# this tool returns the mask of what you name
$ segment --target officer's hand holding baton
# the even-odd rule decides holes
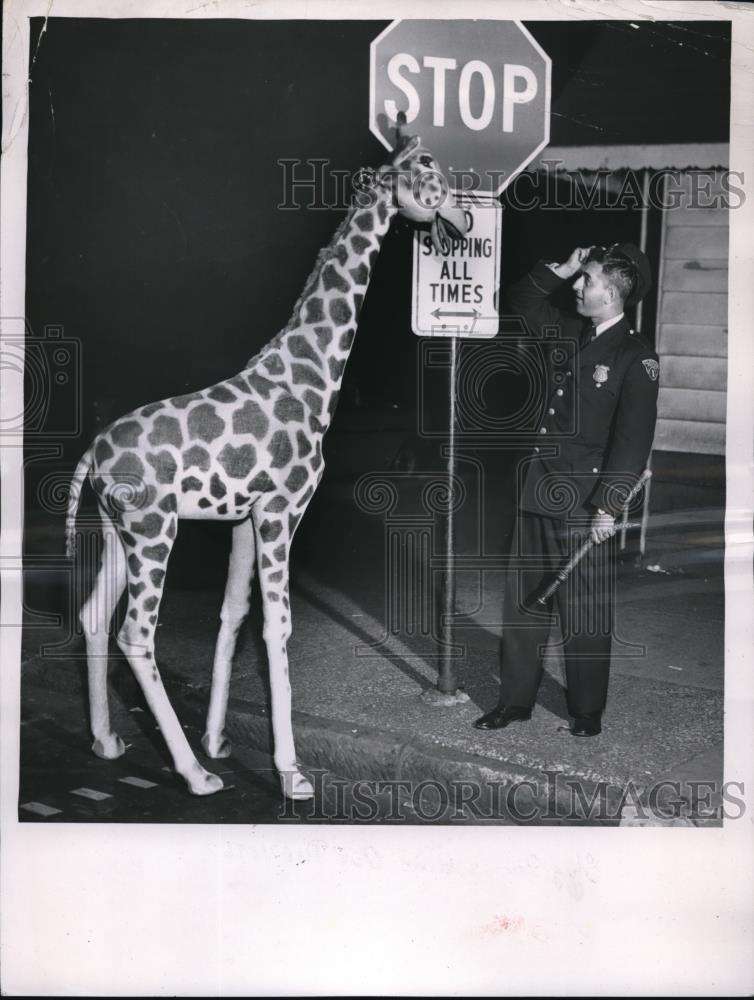
[[[592,519],[590,536],[577,550],[563,567],[558,571],[554,580],[536,599],[538,604],[544,605],[566,579],[594,544],[598,544],[615,533],[615,520],[613,516],[599,509]],[[649,469],[645,469],[625,498],[623,502],[626,507],[633,501],[650,478],[652,474]],[[638,524],[626,524],[625,527],[638,527]],[[595,533],[601,534],[599,541],[595,537]]]
[[[600,509],[593,516],[590,523],[590,538],[595,544],[599,544],[611,537],[615,532],[615,520],[614,516]]]

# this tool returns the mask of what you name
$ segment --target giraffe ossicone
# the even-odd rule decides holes
[[[454,202],[434,160],[416,137],[403,141],[389,164],[376,171],[368,191],[359,194],[329,245],[321,253],[286,326],[234,376],[205,389],[151,403],[120,418],[97,436],[78,464],[71,484],[66,525],[68,554],[75,554],[75,519],[84,480],[88,477],[97,499],[104,534],[103,556],[94,587],[80,614],[87,645],[90,721],[95,755],[114,760],[126,750],[121,738],[111,730],[106,681],[109,627],[120,598],[127,593],[128,608],[116,640],[134,672],[166,742],[176,768],[194,794],[207,795],[222,789],[222,779],[199,764],[167,697],[155,659],[155,636],[167,565],[180,519],[211,518],[233,522],[233,540],[215,655],[203,749],[210,758],[220,759],[232,752],[225,731],[232,661],[239,630],[249,611],[251,584],[256,566],[261,590],[264,621],[263,634],[269,662],[274,756],[284,796],[294,799],[311,798],[314,789],[297,764],[292,727],[287,643],[292,631],[289,596],[289,552],[294,533],[323,473],[322,440],[332,418],[372,267],[395,214],[429,226],[437,246],[466,232],[465,214]]]

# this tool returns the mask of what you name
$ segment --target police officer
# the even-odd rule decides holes
[[[631,329],[623,308],[641,301],[652,285],[648,257],[631,243],[608,247],[576,248],[563,264],[540,263],[508,292],[510,310],[524,318],[531,333],[540,338],[546,361],[545,405],[534,450],[519,464],[519,507],[504,591],[501,683],[499,704],[473,724],[480,729],[493,731],[530,718],[542,675],[542,657],[549,633],[551,606],[533,611],[533,600],[584,539],[590,537],[596,543],[555,594],[560,621],[572,735],[585,737],[599,735],[607,694],[613,619],[614,537],[616,517],[645,466],[651,448],[656,420],[660,362],[649,344]],[[577,317],[563,314],[549,302],[549,296],[572,279]]]

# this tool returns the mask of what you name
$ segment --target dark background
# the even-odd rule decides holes
[[[54,467],[69,473],[97,430],[137,405],[211,384],[232,374],[285,324],[317,254],[342,219],[343,209],[284,210],[283,159],[327,159],[334,171],[384,163],[386,152],[369,131],[369,44],[387,22],[60,19],[32,20],[27,245],[27,319],[37,341],[51,324],[81,344],[80,363],[64,386],[52,382],[42,433],[27,437],[27,504],[37,504],[36,487],[52,467],[34,453],[40,441],[53,440],[63,447]],[[730,31],[727,23],[536,22],[525,25],[553,60],[551,145],[728,141]],[[416,425],[447,426],[447,384],[435,377],[417,405],[419,340],[410,330],[411,231],[400,223],[390,232],[376,266],[344,382],[341,404],[326,442],[327,480],[353,481],[364,471],[389,467],[408,453],[416,463],[438,467],[440,440],[421,440]],[[563,259],[575,245],[639,238],[639,211],[518,210],[503,197],[502,287],[523,274],[537,258]],[[521,380],[500,370],[486,381],[484,405],[493,413],[514,412],[520,404]],[[649,251],[657,264],[659,212],[649,218]],[[653,340],[654,295],[645,304],[643,334]],[[485,458],[503,471],[516,455],[512,452]],[[76,423],[74,395],[81,401],[78,433],[61,436]]]

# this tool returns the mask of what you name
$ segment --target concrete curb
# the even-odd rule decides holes
[[[357,783],[401,782],[415,790],[432,785],[444,788],[449,812],[464,813],[514,824],[547,823],[610,826],[669,827],[705,827],[722,825],[718,817],[656,814],[647,802],[647,789],[635,785],[628,796],[626,788],[576,777],[563,772],[543,772],[521,765],[447,749],[410,738],[409,734],[389,733],[378,729],[354,728],[341,722],[294,711],[294,725],[299,760],[304,770],[322,771],[338,778]],[[230,738],[240,746],[270,756],[272,751],[270,720],[264,707],[231,699],[226,729]],[[664,777],[679,782],[685,808],[689,806],[686,769],[681,767]],[[718,796],[712,807],[719,805]]]
[[[452,751],[411,738],[410,734],[391,733],[376,729],[354,728],[339,721],[294,712],[294,725],[298,757],[304,770],[323,771],[352,783],[401,783],[415,791],[431,786],[445,796],[450,808],[465,809],[467,820],[469,815],[513,823],[539,823],[617,825],[620,819],[624,790],[616,786],[573,777],[567,773],[545,772],[495,759]],[[271,732],[269,715],[263,707],[231,698],[226,728],[229,738],[240,747],[271,755]],[[590,813],[588,805],[591,801],[597,804]]]

